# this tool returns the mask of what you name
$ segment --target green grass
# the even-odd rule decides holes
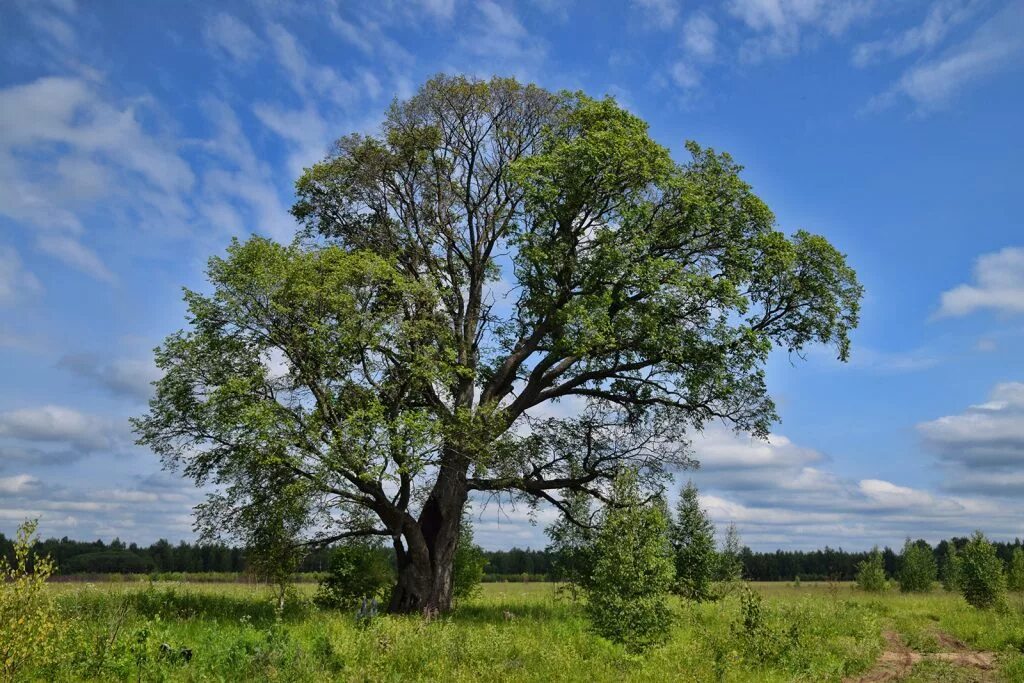
[[[939,648],[933,633],[940,629],[977,649],[999,652],[1000,679],[1024,681],[1024,598],[1015,595],[1004,612],[974,610],[958,597],[939,591],[925,595],[896,594],[866,595],[847,585],[805,584],[754,584],[765,600],[768,618],[755,636],[739,629],[739,599],[734,595],[714,604],[677,604],[677,620],[669,644],[637,657],[591,634],[579,607],[556,596],[554,585],[538,583],[484,584],[480,596],[461,604],[453,615],[428,623],[417,617],[380,617],[360,628],[352,614],[318,610],[308,601],[315,587],[301,584],[280,621],[276,619],[270,593],[265,587],[242,584],[108,584],[52,584],[66,628],[59,662],[33,674],[37,680],[110,680],[457,681],[794,681],[836,681],[869,670],[882,650],[882,629],[896,629],[910,647],[925,653]],[[990,680],[942,663],[921,662],[907,681]],[[192,651],[189,662],[182,654],[183,648]]]

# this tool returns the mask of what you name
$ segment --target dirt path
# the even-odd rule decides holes
[[[961,641],[945,633],[939,631],[933,632],[942,651],[935,653],[920,653],[909,648],[895,631],[887,630],[882,632],[886,644],[874,667],[860,676],[844,679],[844,683],[880,683],[903,680],[911,673],[915,665],[923,661],[939,661],[962,667],[971,668],[985,672],[994,671],[996,667],[995,654],[990,652],[982,652],[974,650]]]

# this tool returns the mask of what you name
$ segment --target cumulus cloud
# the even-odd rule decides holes
[[[702,12],[698,12],[687,19],[683,27],[682,38],[683,46],[687,53],[698,59],[707,60],[715,57],[718,25],[706,14]]]
[[[1008,382],[997,385],[993,390],[987,402],[971,406],[960,414],[944,416],[918,425],[918,429],[928,444],[935,448],[944,460],[971,468],[1024,466],[1024,383]]]
[[[58,366],[81,378],[88,380],[115,395],[127,397],[140,401],[147,401],[152,394],[152,382],[159,378],[160,374],[152,360],[126,359],[117,359],[105,361],[92,354],[67,354],[58,361]]]
[[[0,492],[8,495],[22,493],[36,488],[39,484],[39,480],[31,475],[24,474],[5,477],[0,477]]]
[[[40,407],[19,409],[0,413],[0,436],[24,441],[63,444],[87,452],[111,449],[124,442],[123,430],[118,430],[113,422],[109,419],[83,413],[71,408],[55,405],[45,405]]]
[[[938,316],[943,317],[962,316],[984,308],[1006,313],[1024,313],[1024,247],[1008,247],[997,252],[981,256],[976,262],[974,268],[975,283],[971,284],[963,284],[942,293]]]
[[[151,543],[162,537],[174,540],[194,537],[190,509],[202,499],[202,492],[180,479],[178,487],[161,490],[151,490],[133,486],[131,480],[125,480],[122,485],[65,485],[48,482],[27,474],[0,478],[0,531],[8,533],[25,519],[36,518],[40,519],[40,534],[45,536],[103,537],[109,540],[115,536],[141,543]]]

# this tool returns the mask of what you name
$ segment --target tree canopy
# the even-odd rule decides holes
[[[377,134],[343,136],[327,158],[306,170],[296,185],[299,234],[290,246],[252,237],[209,261],[210,293],[186,291],[190,327],[169,337],[156,354],[163,375],[147,414],[135,422],[141,441],[201,484],[215,484],[218,491],[200,511],[200,526],[211,533],[274,518],[302,531],[295,543],[322,543],[360,534],[390,537],[400,570],[392,610],[447,610],[451,603],[452,565],[463,507],[471,493],[560,506],[571,491],[607,499],[608,484],[624,467],[637,470],[641,486],[656,487],[671,469],[691,464],[687,436],[713,419],[763,437],[777,416],[765,384],[764,365],[773,346],[798,354],[811,343],[831,344],[845,361],[862,291],[844,256],[822,237],[802,231],[786,236],[728,155],[687,142],[688,159],[680,163],[648,135],[647,124],[609,98],[595,99],[578,92],[555,93],[499,77],[488,81],[442,76],[428,81],[414,96],[391,106]]]

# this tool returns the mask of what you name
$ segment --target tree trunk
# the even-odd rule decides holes
[[[416,524],[412,524],[402,531],[408,548],[397,552],[398,578],[389,603],[389,613],[421,613],[428,616],[449,612],[452,605],[453,565],[460,529],[463,510],[467,497],[465,468],[460,466],[446,466],[442,464],[438,478]],[[455,453],[448,452],[442,462],[455,460]]]

